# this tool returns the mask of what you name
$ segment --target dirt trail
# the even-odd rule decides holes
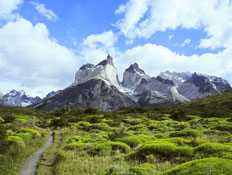
[[[20,175],[34,175],[36,174],[36,170],[38,165],[40,161],[41,156],[44,151],[48,149],[53,142],[54,137],[53,135],[53,131],[49,131],[51,132],[49,134],[47,140],[44,146],[36,151],[36,152],[27,159],[24,164],[20,172]]]

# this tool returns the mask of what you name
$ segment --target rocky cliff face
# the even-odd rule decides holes
[[[56,90],[58,91],[52,91],[47,94],[45,98],[48,98],[57,94],[61,92],[61,90]]]
[[[227,81],[223,79],[218,77],[205,75],[201,74],[194,73],[191,77],[178,87],[178,91],[184,96],[188,98],[190,100],[192,100],[205,97],[206,96],[223,93],[224,91],[231,90],[231,86],[230,85]]]
[[[122,86],[130,89],[135,89],[137,85],[141,82],[142,79],[145,79],[146,80],[150,78],[149,76],[145,74],[145,72],[141,69],[139,67],[137,63],[133,63],[135,64],[131,64],[129,68],[126,69],[123,75],[123,77]]]
[[[131,99],[119,91],[115,86],[109,85],[103,80],[98,78],[93,78],[82,83],[75,85],[74,85],[63,90],[58,94],[46,99],[45,99],[38,103],[32,105],[31,107],[40,110],[48,111],[55,110],[55,109],[63,107],[68,106],[72,108],[79,107],[84,108],[89,107],[93,107],[98,108],[104,111],[112,110],[116,110],[117,109],[121,106],[136,106],[137,104]]]
[[[104,80],[107,84],[112,85],[118,88],[119,88],[119,81],[117,71],[113,63],[113,59],[112,57],[108,55],[106,60],[104,60],[95,66],[91,64],[87,64],[81,67],[77,72],[75,76],[75,80],[74,85],[75,85],[86,82],[87,81],[94,78],[96,79],[100,79]]]

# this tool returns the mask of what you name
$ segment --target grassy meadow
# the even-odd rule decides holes
[[[168,108],[135,108],[125,107],[121,108],[117,111],[107,112],[103,112],[93,108],[81,109],[80,108],[74,109],[65,108],[47,113],[35,111],[25,108],[4,108],[0,109],[0,163],[0,174],[9,175],[18,173],[23,162],[28,156],[45,142],[47,133],[50,129],[54,130],[55,136],[54,143],[43,155],[39,166],[37,170],[37,175],[71,175],[75,174],[82,175],[192,175],[232,175],[232,108],[230,108],[232,103],[232,93],[228,92],[221,95],[209,97],[174,107]]]

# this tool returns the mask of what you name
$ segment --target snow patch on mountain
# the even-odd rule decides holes
[[[113,63],[113,59],[112,57],[108,55],[106,60],[104,60],[95,66],[90,65],[92,64],[87,64],[81,67],[77,72],[75,76],[75,82],[73,83],[74,87],[75,85],[83,83],[91,79],[101,79],[105,81],[108,85],[112,85],[118,88],[119,89],[121,89],[119,82],[117,70],[114,65]]]
[[[13,90],[3,96],[4,100],[6,100],[9,105],[14,106],[27,106],[32,104],[41,100],[41,98],[37,96],[35,97],[31,97],[28,95],[26,95],[25,91],[21,90],[17,91],[15,90]]]

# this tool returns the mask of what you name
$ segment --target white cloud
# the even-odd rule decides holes
[[[17,10],[18,6],[23,3],[23,0],[0,0],[0,20],[3,19],[8,20],[13,18],[13,19],[18,15],[11,13],[15,10]]]
[[[187,0],[143,0],[139,1],[135,0],[130,0],[125,4],[121,5],[115,12],[117,14],[124,14],[124,17],[116,22],[116,26],[126,37],[130,39],[141,38],[149,38],[158,31],[164,31],[168,29],[175,29],[178,27],[180,27],[188,29],[192,28],[197,29],[204,28],[208,35],[208,39],[203,39],[200,44],[200,48],[208,48],[213,49],[221,47],[231,47],[232,41],[232,6],[229,0]]]
[[[160,72],[168,70],[170,71],[183,72],[187,71],[192,72],[196,72],[203,73],[211,75],[223,76],[232,71],[232,60],[227,59],[232,52],[231,50],[227,49],[220,53],[216,54],[207,53],[200,56],[199,55],[187,56],[177,54],[165,47],[152,44],[146,44],[141,46],[137,46],[124,52],[119,55],[117,65],[122,78],[122,73],[131,63],[137,62],[141,68],[145,70],[146,73],[152,76],[157,76]]]
[[[88,63],[96,64],[105,59],[108,54],[109,54],[116,57],[119,53],[119,52],[114,46],[114,45],[117,41],[118,37],[113,31],[109,30],[99,34],[96,34],[90,35],[84,39],[82,43],[79,48],[79,57],[85,60],[85,62],[90,62]]]
[[[108,47],[112,47],[117,40],[117,36],[112,32],[112,30],[108,31],[107,31],[100,34],[96,34],[90,35],[86,38],[84,39],[83,44],[83,45],[88,47],[91,48],[96,48],[101,46]]]
[[[59,18],[57,16],[52,10],[46,9],[45,5],[37,2],[31,2],[31,4],[35,7],[38,12],[39,13],[43,16],[47,18],[48,20],[55,21]]]
[[[29,89],[28,93],[32,95],[44,95],[52,89],[63,88],[71,84],[74,80],[73,75],[74,77],[75,72],[80,65],[75,54],[74,54],[72,50],[58,44],[55,39],[50,37],[47,27],[41,23],[34,25],[30,22],[22,18],[21,18],[14,22],[9,22],[0,29],[0,75],[1,73],[0,83],[1,87],[6,87],[10,85],[12,89]],[[7,90],[1,88],[1,91],[5,92]]]
[[[191,40],[190,39],[186,39],[186,41],[185,39],[181,45],[181,47],[183,47],[190,44]]]
[[[169,35],[168,38],[170,40],[175,36],[173,35]]]

